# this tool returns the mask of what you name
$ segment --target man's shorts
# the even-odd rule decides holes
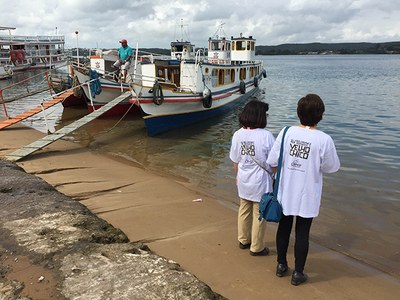
[[[131,65],[131,62],[129,61],[124,64],[121,65],[120,61],[118,59],[113,65],[118,68],[121,67],[121,69],[126,70],[128,70]]]

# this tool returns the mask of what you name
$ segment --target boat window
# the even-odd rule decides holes
[[[214,50],[220,50],[219,45],[220,44],[216,41],[215,41],[211,43],[211,49]]]
[[[224,71],[223,69],[219,69],[218,72],[219,76],[218,74],[218,83],[219,85],[223,85],[224,83]]]
[[[231,78],[231,71],[230,69],[226,69],[225,72],[225,73],[224,83],[229,83]]]
[[[251,50],[254,51],[255,49],[255,43],[253,40],[251,43]]]
[[[235,50],[235,42],[233,42],[232,45],[232,50]]]
[[[245,41],[236,41],[236,50],[245,50]]]
[[[235,80],[235,72],[236,74],[235,69],[231,69],[230,76],[231,74],[231,78],[230,79],[232,84]]]
[[[209,70],[208,68],[205,68],[205,74],[208,74]]]
[[[217,69],[212,69],[211,76],[211,82],[213,87],[216,87],[218,85],[217,81],[218,77],[218,75],[217,77],[218,73]]]
[[[250,50],[250,45],[251,47],[250,42],[245,43],[247,44],[247,50]]]
[[[241,68],[240,71],[239,79],[241,80],[245,80],[246,78],[246,68]]]

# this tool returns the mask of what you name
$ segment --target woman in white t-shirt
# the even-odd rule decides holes
[[[313,218],[318,216],[321,201],[323,174],[336,172],[340,167],[340,163],[333,140],[330,136],[316,128],[323,115],[325,108],[324,103],[318,95],[309,94],[298,101],[297,112],[301,125],[290,127],[285,136],[280,180],[277,198],[282,205],[283,211],[283,216],[279,224],[276,239],[276,243],[278,255],[277,259],[278,263],[276,273],[279,278],[283,276],[288,272],[287,252],[294,216],[296,217],[294,254],[295,258],[295,268],[292,275],[291,283],[295,286],[307,281],[307,275],[303,272],[309,250],[309,234]],[[276,167],[278,163],[283,130],[279,134],[267,160],[271,166]]]
[[[265,220],[259,221],[259,202],[262,195],[266,192],[272,191],[272,170],[270,166],[266,164],[266,160],[271,149],[275,139],[271,132],[265,129],[267,122],[266,118],[268,109],[268,104],[257,100],[252,100],[246,104],[239,117],[239,121],[242,127],[233,134],[230,152],[230,158],[234,164],[234,169],[237,175],[236,179],[240,205],[238,215],[238,233],[239,247],[242,249],[250,249],[250,254],[254,256],[261,256],[268,255],[269,250],[264,244],[264,238],[266,226]]]

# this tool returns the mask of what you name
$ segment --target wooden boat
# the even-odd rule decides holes
[[[0,27],[0,31],[8,31],[8,35],[0,35],[0,66],[7,66],[15,72],[31,69],[44,68],[54,68],[66,64],[66,58],[64,49],[65,39],[63,35],[47,36],[30,36],[12,35],[11,31],[17,29],[13,27]]]
[[[266,72],[261,61],[255,59],[255,40],[252,36],[246,37],[240,37],[228,39],[224,37],[216,37],[208,39],[208,54],[206,58],[201,57],[201,50],[197,51],[195,56],[190,55],[190,44],[183,45],[182,52],[178,57],[175,52],[169,59],[154,57],[136,62],[136,70],[133,75],[132,83],[133,95],[131,102],[137,104],[144,113],[144,120],[148,135],[152,136],[169,130],[197,122],[209,118],[217,116],[229,110],[236,104],[249,98],[257,89],[261,80],[266,77]]]
[[[7,79],[11,77],[12,77],[13,73],[13,72],[12,68],[11,68],[7,66],[0,65],[0,80],[3,79]]]
[[[119,75],[112,66],[118,57],[115,50],[104,52],[98,50],[95,55],[90,56],[90,66],[73,66],[73,72],[80,84],[84,84],[83,89],[89,110],[92,111],[106,104],[127,91],[132,90],[132,98],[124,100],[110,111],[106,115],[121,115],[127,112],[136,112],[141,109],[147,132],[150,136],[219,115],[229,110],[235,105],[251,97],[256,91],[261,80],[267,76],[261,60],[255,60],[255,40],[252,36],[248,37],[241,36],[229,39],[225,37],[216,36],[208,39],[208,55],[204,56],[206,50],[200,49],[195,52],[194,45],[187,41],[177,41],[171,43],[170,55],[140,55],[136,49],[135,60],[128,71],[127,78],[122,82]]]
[[[84,85],[82,87],[89,111],[93,111],[96,110],[109,102],[127,91],[130,91],[130,86],[129,84],[132,80],[133,66],[128,71],[128,75],[125,83],[121,82],[120,75],[116,69],[112,67],[113,63],[119,58],[116,50],[105,51],[97,50],[95,54],[90,56],[90,65],[88,66],[75,64],[71,65],[73,76],[76,76],[78,84]],[[139,112],[139,107],[130,103],[128,98],[116,106],[102,116],[116,116],[125,114],[126,112],[135,113]]]

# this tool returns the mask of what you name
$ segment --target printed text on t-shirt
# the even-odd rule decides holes
[[[298,140],[294,140],[292,139],[290,143],[290,151],[289,155],[295,157],[301,158],[304,159],[308,159],[310,151],[311,143],[303,141]]]
[[[255,156],[255,148],[254,143],[253,141],[250,141],[246,142],[241,142],[241,155],[248,155]]]

